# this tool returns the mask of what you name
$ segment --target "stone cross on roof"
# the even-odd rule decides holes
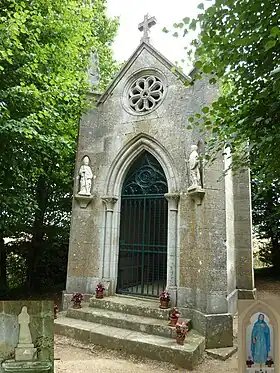
[[[138,25],[138,29],[141,31],[143,31],[143,35],[141,39],[141,42],[144,42],[143,41],[148,43],[150,42],[149,33],[151,27],[156,24],[156,20],[155,17],[149,17],[149,16],[147,13],[144,17],[144,21],[142,22]]]

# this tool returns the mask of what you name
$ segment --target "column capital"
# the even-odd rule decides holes
[[[167,200],[169,203],[169,209],[177,211],[178,203],[180,197],[180,193],[175,193],[176,192],[172,193],[168,193],[164,194],[164,196]]]
[[[105,203],[106,207],[106,211],[113,211],[115,203],[117,202],[118,198],[114,196],[104,196],[102,197],[101,198],[104,203]]]

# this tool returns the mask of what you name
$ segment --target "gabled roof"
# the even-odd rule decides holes
[[[191,81],[192,78],[179,71],[177,67],[172,63],[164,56],[150,44],[144,41],[142,41],[135,51],[120,70],[115,76],[112,81],[109,85],[106,90],[101,96],[96,104],[98,105],[104,102],[108,97],[125,74],[134,62],[144,49],[146,50],[156,58],[165,66],[169,69],[172,70],[175,75],[183,80]]]

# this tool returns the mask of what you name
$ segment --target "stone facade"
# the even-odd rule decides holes
[[[188,191],[190,180],[188,161],[192,145],[197,144],[201,137],[199,129],[186,129],[189,117],[213,101],[217,90],[205,80],[198,81],[192,86],[186,88],[181,79],[192,79],[171,71],[172,64],[149,44],[143,41],[102,96],[97,97],[97,104],[81,119],[75,175],[77,175],[83,158],[88,155],[93,175],[91,194],[82,205],[77,195],[79,186],[75,178],[66,293],[77,291],[94,294],[96,284],[101,280],[106,284],[108,294],[115,294],[118,272],[119,234],[122,187],[127,171],[139,154],[146,151],[153,155],[161,165],[168,183],[168,192],[165,196],[168,202],[167,275],[167,287],[173,302],[192,318],[193,327],[206,336],[207,348],[232,345],[232,314],[235,310],[239,289],[243,297],[252,297],[254,288],[252,267],[251,218],[249,176],[245,174],[234,176],[229,173],[225,178],[221,177],[227,162],[222,156],[213,164],[206,166],[203,173],[203,189]],[[150,110],[138,113],[129,103],[128,99],[138,93],[129,89],[135,80],[156,75],[164,86],[155,85],[156,89],[162,89],[160,93],[153,93],[158,101]]]

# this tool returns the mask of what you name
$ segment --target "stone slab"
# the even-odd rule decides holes
[[[229,358],[237,352],[238,348],[237,346],[232,346],[234,347],[220,348],[210,349],[206,349],[205,352],[210,356],[216,359],[223,361],[227,360]]]
[[[200,361],[203,355],[205,344],[204,338],[194,331],[190,331],[183,346],[177,344],[174,338],[170,338],[117,328],[110,326],[96,324],[91,322],[62,317],[55,320],[55,333],[87,342],[107,347],[112,349],[123,350],[129,353],[161,361],[165,361],[186,369],[193,369]]]
[[[127,314],[108,310],[100,309],[89,307],[84,307],[80,309],[69,308],[66,313],[66,316],[70,318],[78,319],[95,323],[112,326],[145,333],[162,336],[175,338],[176,334],[175,327],[171,327],[168,325],[169,321],[165,319],[159,319]],[[188,326],[191,331],[191,319],[184,319]]]
[[[33,361],[35,362],[19,362],[12,360],[8,360],[3,363],[2,364],[2,368],[4,372],[15,373],[26,373],[35,372],[33,373],[50,372],[52,369],[52,364],[47,362]]]
[[[170,309],[159,309],[159,300],[147,299],[143,298],[143,299],[121,296],[113,296],[109,297],[106,297],[102,299],[97,299],[93,296],[90,300],[90,307],[99,308],[122,313],[148,317],[168,320]]]

